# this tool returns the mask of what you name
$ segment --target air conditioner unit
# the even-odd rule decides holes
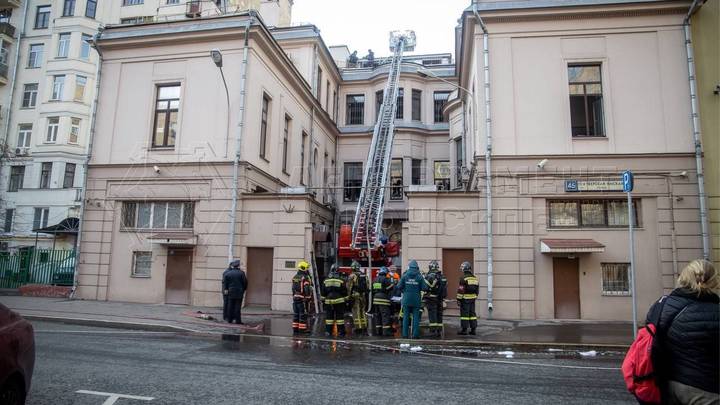
[[[190,18],[197,18],[201,16],[202,12],[202,5],[201,1],[195,0],[193,0],[186,3],[186,16]]]
[[[15,155],[18,156],[25,156],[29,155],[29,148],[25,147],[19,147],[15,148]]]

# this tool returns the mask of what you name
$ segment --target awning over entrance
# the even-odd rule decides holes
[[[195,235],[191,232],[177,232],[173,233],[164,233],[154,234],[148,237],[151,243],[166,245],[171,245],[194,246],[197,244],[197,235]]]
[[[599,253],[604,252],[606,246],[592,239],[540,239],[540,247],[541,253]]]
[[[77,235],[79,226],[79,219],[74,217],[69,217],[64,219],[57,224],[49,226],[42,228],[33,229],[33,232],[43,233],[57,235]]]

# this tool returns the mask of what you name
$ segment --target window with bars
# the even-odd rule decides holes
[[[422,90],[412,89],[412,98],[411,113],[413,121],[421,121],[421,108]]]
[[[404,88],[399,88],[396,103],[396,112],[395,119],[402,120],[404,115]]]
[[[76,168],[76,164],[71,163],[65,163],[65,168],[63,182],[63,188],[72,188],[74,185],[75,174]]]
[[[142,278],[151,278],[152,252],[142,251],[133,251],[133,262],[132,266],[131,277]]]
[[[446,191],[450,189],[450,166],[449,161],[434,161],[434,183],[436,186],[438,191]]]
[[[29,83],[24,85],[23,93],[22,104],[21,103],[22,108],[33,108],[36,106],[38,93],[38,83]]]
[[[390,172],[390,200],[403,200],[404,196],[403,189],[403,159],[392,159],[391,163]]]
[[[24,184],[25,166],[17,165],[15,166],[11,166],[10,173],[9,183],[8,188],[8,192],[16,192],[21,189],[22,189]]]
[[[602,277],[602,295],[617,295],[626,296],[631,295],[629,277],[630,263],[601,263]]]
[[[43,162],[41,165],[41,171],[39,188],[46,189],[50,188],[50,181],[51,181],[53,162]]]
[[[264,159],[266,158],[267,140],[268,128],[268,124],[270,104],[270,99],[268,95],[264,93],[262,102],[261,121],[260,141],[259,150],[259,156]]]
[[[603,110],[602,81],[601,78],[601,64],[570,64],[568,68],[571,125],[572,137],[605,137]]]
[[[596,227],[627,227],[629,222],[628,217],[627,202],[624,200],[591,200],[548,200],[549,227],[557,227],[580,228],[585,227],[589,228]],[[639,200],[633,200],[633,208],[634,226],[639,226],[638,211]]]
[[[344,165],[343,175],[344,187],[344,196],[343,198],[345,202],[358,202],[361,193],[363,172],[363,166],[362,162],[346,162]]]
[[[165,148],[174,147],[176,141],[181,88],[180,84],[169,84],[165,85],[158,85],[156,91],[157,97],[155,110],[154,127],[154,131],[152,147],[159,148]]]
[[[443,111],[443,109],[448,100],[450,93],[449,91],[436,91],[433,96],[434,102],[434,122],[439,123],[446,122]]]
[[[363,125],[364,121],[364,113],[365,95],[346,95],[346,125]]]
[[[122,208],[122,219],[123,227],[127,228],[144,229],[192,229],[194,220],[194,202],[124,202]]]

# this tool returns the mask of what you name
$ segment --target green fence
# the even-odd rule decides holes
[[[30,284],[61,285],[65,286],[72,285],[73,281],[75,258],[75,250],[26,249],[14,254],[0,254],[0,288],[18,288],[23,285]]]

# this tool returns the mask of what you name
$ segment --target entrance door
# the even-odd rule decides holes
[[[193,249],[182,249],[168,248],[167,264],[166,269],[166,292],[165,303],[170,304],[175,304],[190,305],[190,295],[192,276],[192,263]]]
[[[272,290],[273,262],[273,248],[248,248],[247,271],[248,285],[245,300],[248,305],[261,306],[271,306]]]
[[[579,259],[557,258],[553,258],[553,266],[554,280],[553,278],[554,294],[555,319],[580,319],[579,278]]]
[[[448,292],[448,298],[452,301],[448,301],[448,308],[458,308],[455,298],[461,274],[460,270],[460,266],[465,260],[473,264],[473,249],[442,249],[442,270],[448,282],[447,288]]]

